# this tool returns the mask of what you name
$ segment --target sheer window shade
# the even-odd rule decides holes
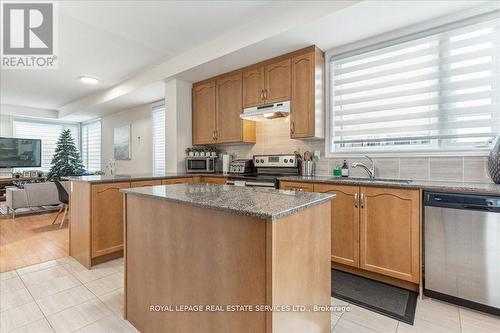
[[[165,120],[165,106],[163,105],[152,107],[153,137],[153,172],[158,174],[165,173],[166,169],[165,151],[166,147]]]
[[[70,129],[76,144],[78,148],[78,124],[71,124],[51,123],[22,120],[13,120],[13,137],[19,138],[36,139],[41,139],[42,149],[42,159],[41,168],[32,168],[33,169],[40,169],[46,172],[50,170],[50,164],[56,148],[58,138],[64,129]],[[28,170],[30,168],[22,168]]]
[[[331,78],[333,93],[331,152],[442,151],[462,151],[490,148],[493,137],[500,133],[499,85],[500,49],[500,29],[499,18],[489,21],[443,32],[426,37],[331,61]]]
[[[82,125],[82,131],[81,135],[82,143],[82,160],[85,167],[87,171],[93,172],[101,170],[101,120],[83,124]]]

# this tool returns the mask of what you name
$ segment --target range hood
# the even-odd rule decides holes
[[[285,101],[272,104],[257,106],[255,107],[245,108],[240,116],[240,118],[248,120],[259,121],[289,116],[290,112],[290,101]]]

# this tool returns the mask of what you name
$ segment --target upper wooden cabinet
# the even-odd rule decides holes
[[[192,128],[193,144],[211,144],[215,143],[216,119],[216,88],[215,81],[216,80],[193,86],[192,93]]]
[[[234,142],[255,142],[255,123],[240,120],[238,115],[246,108],[290,100],[290,138],[320,138],[324,136],[324,54],[316,45],[302,49],[197,83],[193,84],[193,144],[227,143]],[[206,102],[210,105],[201,105]]]
[[[316,48],[310,52],[293,57],[291,61],[292,74],[291,87],[291,104],[290,127],[290,134],[292,138],[323,137],[324,109],[324,56],[322,51]]]
[[[260,65],[259,67],[247,69],[242,72],[243,82],[242,86],[243,92],[243,107],[245,108],[254,106],[264,104],[264,87],[265,83],[264,78],[264,67]]]

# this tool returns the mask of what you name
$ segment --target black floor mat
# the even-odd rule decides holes
[[[373,280],[337,270],[332,269],[332,296],[387,316],[408,324],[413,325],[417,300],[417,293],[404,289]]]

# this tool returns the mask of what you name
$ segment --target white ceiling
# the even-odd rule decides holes
[[[315,44],[324,50],[339,46],[480,5],[489,1],[340,1],[327,1],[123,1],[76,1],[59,3],[60,14],[59,37],[60,68],[56,70],[1,70],[1,103],[59,110],[64,119],[78,121],[164,98],[163,78],[174,77],[190,81],[196,81],[306,46]],[[85,86],[76,79],[81,75],[97,76],[102,82],[97,86]]]

